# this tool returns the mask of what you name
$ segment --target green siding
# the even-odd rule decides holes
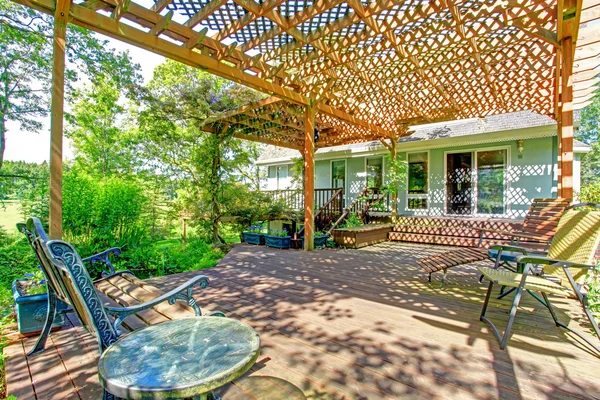
[[[542,197],[556,197],[555,165],[556,155],[556,137],[541,138],[524,140],[524,153],[519,157],[516,141],[499,142],[487,145],[476,145],[429,149],[429,209],[415,212],[406,210],[406,191],[404,183],[399,191],[399,213],[404,214],[443,215],[445,211],[445,152],[451,152],[503,147],[509,147],[509,166],[506,172],[508,186],[505,194],[508,205],[507,216],[519,217],[524,216],[533,198]],[[347,182],[347,204],[354,200],[363,189],[366,181],[365,164],[366,156],[346,158]],[[318,160],[316,166],[315,188],[328,188],[331,184],[330,160]],[[399,149],[398,156],[401,160],[406,160],[408,154]],[[389,163],[384,157],[384,176],[389,169]]]

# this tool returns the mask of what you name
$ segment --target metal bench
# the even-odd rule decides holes
[[[48,290],[48,310],[45,324],[41,334],[29,355],[43,351],[55,317],[57,298],[70,305],[83,325],[92,333],[96,333],[101,353],[124,332],[136,330],[151,324],[183,316],[202,315],[200,308],[192,295],[193,287],[206,288],[209,284],[208,277],[200,275],[193,278],[169,292],[165,293],[139,280],[129,271],[116,272],[109,258],[109,254],[119,254],[120,250],[114,248],[90,257],[82,259],[72,245],[66,242],[49,240],[38,218],[30,218],[26,224],[18,224],[18,227],[28,238],[47,280]],[[83,261],[100,262],[108,266],[101,279],[92,281]],[[176,303],[177,300],[182,300],[187,304]],[[223,315],[220,311],[210,315]]]

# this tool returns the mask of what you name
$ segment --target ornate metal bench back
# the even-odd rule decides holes
[[[117,340],[118,334],[111,321],[96,291],[91,278],[85,267],[81,258],[73,246],[66,242],[57,240],[48,240],[38,219],[32,218],[27,221],[27,228],[34,235],[32,244],[48,277],[58,289],[59,297],[71,305],[76,312],[80,320],[88,330],[96,334],[101,352]]]
[[[51,263],[45,254],[42,248],[42,243],[47,243],[49,240],[45,232],[41,221],[37,218],[30,218],[27,222],[27,224],[16,224],[19,230],[26,235],[43,271],[46,278],[49,290],[54,292],[58,298],[68,303],[68,299],[66,293],[66,289],[59,276],[56,275],[56,271],[51,267]]]

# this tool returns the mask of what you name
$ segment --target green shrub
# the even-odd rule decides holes
[[[588,297],[588,301],[589,307],[596,320],[600,325],[600,259],[595,269],[589,272],[587,281],[589,286]]]
[[[116,260],[115,266],[119,269],[127,269],[135,273],[137,277],[144,278],[154,276],[160,276],[177,273],[214,267],[223,256],[223,252],[202,240],[197,238],[191,238],[186,243],[178,239],[161,241],[153,244],[142,245],[131,250],[123,252]]]
[[[359,216],[355,213],[350,213],[347,218],[345,222],[339,227],[342,228],[348,228],[353,227],[360,226],[364,225],[362,221]]]
[[[12,283],[15,279],[24,277],[25,273],[34,272],[38,264],[34,254],[26,238],[21,234],[12,234],[14,235],[0,234],[0,317],[5,315],[10,312],[10,307],[12,304],[12,298],[11,287]]]
[[[600,204],[600,181],[590,183],[582,187],[580,194],[580,198],[582,202],[590,202]]]

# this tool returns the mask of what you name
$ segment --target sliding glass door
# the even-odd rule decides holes
[[[472,189],[472,165],[473,159],[471,151],[464,153],[455,153],[447,154],[447,187],[446,206],[448,214],[471,214],[473,202]]]
[[[470,215],[472,214],[501,215],[505,213],[505,174],[507,166],[507,149],[498,149],[456,153],[446,153],[446,214]]]

